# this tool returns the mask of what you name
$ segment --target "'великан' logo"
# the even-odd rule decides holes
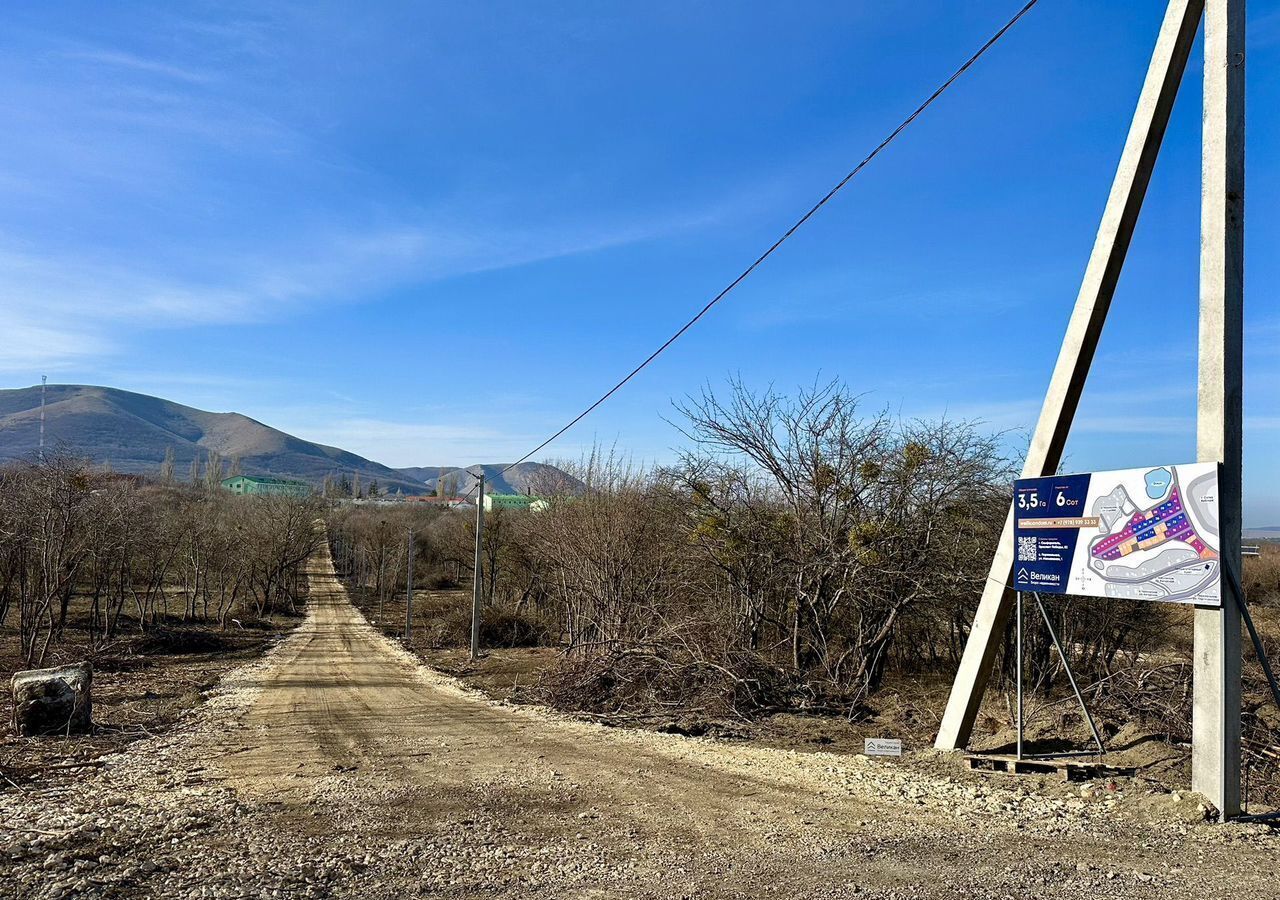
[[[1218,550],[1217,465],[1209,462],[1185,465],[1021,479],[1014,484],[1015,552],[1014,588],[1031,591],[1156,600],[1220,606],[1220,563]]]

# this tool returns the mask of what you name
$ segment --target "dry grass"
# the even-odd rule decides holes
[[[142,633],[134,623],[123,623],[122,635],[108,646],[93,650],[87,629],[87,604],[73,603],[64,640],[52,644],[46,667],[89,660],[94,666],[93,704],[94,734],[81,736],[25,738],[13,734],[9,726],[12,713],[12,697],[7,687],[9,677],[23,667],[16,627],[0,627],[0,678],[7,684],[0,694],[0,722],[5,730],[0,740],[0,790],[19,789],[32,780],[65,777],[93,765],[100,756],[117,751],[134,740],[152,735],[173,724],[184,712],[203,701],[204,695],[226,671],[258,655],[277,637],[292,629],[301,619],[294,616],[275,616],[219,631],[216,626],[171,621]]]

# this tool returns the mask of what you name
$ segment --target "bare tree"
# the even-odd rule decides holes
[[[52,644],[62,640],[71,623],[73,604],[78,604],[93,647],[107,646],[127,629],[148,630],[167,621],[216,620],[223,625],[236,602],[258,616],[277,609],[294,610],[300,598],[302,565],[321,539],[314,525],[321,507],[312,499],[243,497],[114,477],[96,471],[86,462],[60,452],[47,454],[43,461],[0,467],[0,627],[16,619],[21,653],[28,665],[42,664]]]
[[[220,487],[223,477],[223,461],[220,453],[215,450],[209,450],[206,457],[204,477],[206,490],[213,491]]]
[[[166,448],[159,472],[159,477],[162,484],[167,485],[172,485],[174,480],[175,468],[175,457],[173,448],[171,446]]]

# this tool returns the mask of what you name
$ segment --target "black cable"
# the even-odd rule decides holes
[[[824,206],[979,59],[1040,1],[1030,0],[899,125],[781,236],[676,332],[644,360],[598,399],[552,435],[521,457],[501,470],[499,476],[533,456],[573,427],[602,404],[652,362],[694,325],[722,299],[732,291]]]

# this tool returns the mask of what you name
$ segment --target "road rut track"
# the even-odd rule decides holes
[[[1280,855],[1280,840],[1263,828],[1140,822],[1124,803],[1087,803],[1057,788],[947,774],[943,766],[788,752],[709,740],[606,728],[534,708],[499,705],[418,664],[400,646],[376,633],[348,600],[324,550],[310,565],[311,597],[307,620],[265,658],[232,673],[209,701],[170,734],[135,745],[84,782],[29,794],[0,796],[0,809],[18,842],[9,854],[11,878],[0,882],[0,896],[359,897],[1046,897],[1061,898],[1276,897],[1271,871]]]

